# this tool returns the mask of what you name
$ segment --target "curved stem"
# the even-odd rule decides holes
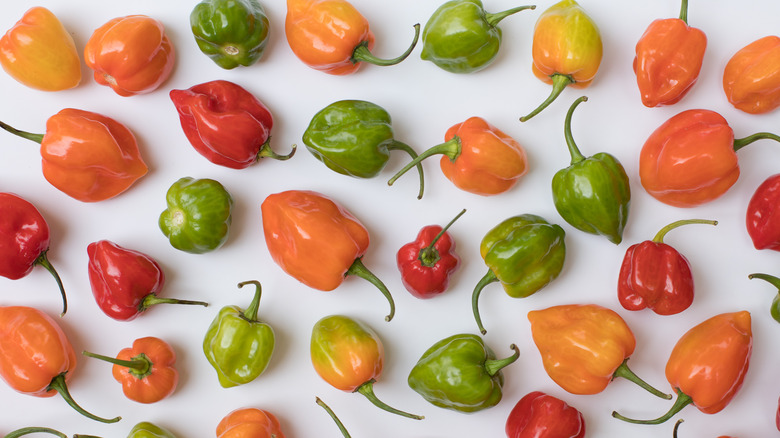
[[[269,158],[281,161],[287,160],[293,157],[297,149],[297,145],[293,144],[289,153],[285,155],[277,154],[270,146],[270,137],[261,147],[257,155],[257,159],[264,158]]]
[[[380,66],[391,66],[399,63],[408,57],[415,47],[418,41],[420,32],[420,23],[414,25],[415,34],[412,42],[409,48],[401,55],[392,59],[385,59],[379,58],[372,54],[368,48],[368,42],[363,42],[357,46],[353,52],[351,59],[352,63],[365,62]]]
[[[37,134],[19,130],[8,125],[0,120],[0,128],[1,128],[13,134],[26,139],[34,141],[40,144],[42,142],[44,135],[42,134]]]
[[[667,400],[671,400],[672,396],[653,387],[637,376],[627,365],[628,359],[625,359],[613,374],[613,379],[619,377],[625,378],[630,381],[638,385],[652,394],[658,397]]]
[[[183,300],[171,298],[161,298],[152,293],[143,298],[141,305],[139,307],[139,311],[144,311],[150,307],[160,304],[170,304],[193,305],[198,305],[208,307],[209,303],[200,301]]]
[[[82,408],[74,401],[69,392],[65,380],[65,373],[62,373],[53,378],[47,389],[57,391],[70,406],[78,412],[88,418],[104,423],[114,423],[120,421],[122,417],[118,416],[110,419],[102,418],[90,413]]]
[[[446,155],[450,160],[455,161],[460,156],[461,150],[461,142],[459,137],[455,136],[450,140],[432,147],[420,154],[403,168],[399,171],[388,181],[388,185],[392,185],[396,180],[410,169],[418,164],[423,160],[433,155],[440,154]]]
[[[613,410],[612,416],[620,420],[635,424],[645,424],[649,425],[660,424],[670,419],[685,407],[693,402],[692,398],[678,389],[676,389],[677,394],[677,398],[674,404],[667,413],[653,420],[638,420],[625,417]]]
[[[660,230],[654,237],[652,241],[656,243],[662,243],[665,236],[671,230],[683,225],[692,224],[707,224],[715,226],[719,223],[715,220],[691,219],[689,220],[682,220],[676,221],[667,225]]]
[[[438,241],[447,231],[466,211],[464,208],[460,213],[453,218],[432,240],[428,246],[420,250],[418,258],[423,266],[429,267],[433,267],[440,258],[436,249],[435,245]]]
[[[575,82],[571,76],[557,73],[552,75],[553,87],[551,93],[543,103],[529,114],[520,118],[521,123],[530,119],[539,113],[553,102],[563,91],[567,86]]]
[[[46,254],[48,250],[41,253],[36,260],[35,263],[43,267],[52,274],[60,290],[61,295],[63,304],[63,309],[60,316],[64,316],[67,311],[67,299],[63,284],[59,275],[53,266],[49,261]]]
[[[684,422],[684,419],[679,419],[675,424],[674,428],[673,429],[673,438],[677,438],[678,436],[677,432],[680,425],[680,424]]]
[[[245,319],[251,322],[257,322],[257,317],[260,299],[261,299],[261,284],[255,280],[241,282],[236,285],[240,288],[248,284],[252,284],[256,286],[255,293],[253,299],[248,307],[244,311],[242,315]]]
[[[511,344],[510,347],[515,352],[510,356],[503,359],[493,360],[489,360],[485,362],[485,369],[488,375],[493,376],[505,367],[515,362],[519,358],[520,354],[518,347],[514,344]]]
[[[84,351],[81,353],[85,356],[101,360],[116,365],[130,369],[133,375],[140,377],[148,375],[151,373],[153,364],[146,356],[142,354],[131,360],[124,360],[112,357],[89,352],[90,351]]]
[[[472,294],[472,309],[475,320],[480,331],[482,335],[486,334],[486,330],[484,327],[479,313],[478,304],[479,297],[484,287],[491,283],[498,281],[498,279],[492,270],[488,269],[488,271],[481,279],[476,286]]]
[[[587,96],[582,96],[576,100],[570,107],[565,118],[564,131],[565,138],[571,157],[571,165],[575,164],[585,159],[579,150],[573,138],[571,131],[571,122],[573,113],[575,109],[579,104],[588,100]]]
[[[351,438],[351,437],[346,428],[338,417],[332,409],[324,402],[318,397],[316,397],[316,403],[320,406],[324,408],[329,415],[334,421],[344,437],[347,438]]]
[[[780,142],[780,136],[771,133],[765,132],[760,132],[741,139],[735,139],[733,149],[737,151],[746,146],[758,140],[765,139],[769,139],[774,140]]]
[[[766,274],[758,273],[753,273],[748,276],[749,279],[758,278],[764,280],[768,282],[780,290],[780,278]]]
[[[350,267],[345,275],[354,275],[362,278],[368,281],[378,288],[386,298],[388,300],[390,307],[390,313],[385,318],[386,321],[390,321],[393,317],[395,312],[395,306],[393,298],[389,291],[382,281],[377,277],[363,265],[361,258],[357,258]]]
[[[406,144],[395,140],[387,147],[389,151],[390,150],[401,150],[407,152],[411,156],[413,160],[418,157],[417,153],[409,146]],[[419,174],[420,186],[417,199],[421,199],[423,197],[424,187],[424,178],[423,169],[421,163],[418,161],[416,165]]]
[[[386,404],[377,398],[373,390],[373,384],[376,380],[372,379],[358,387],[355,391],[361,393],[367,398],[376,406],[388,412],[408,418],[419,420],[424,419],[424,416],[416,415],[401,411]]]
[[[687,20],[688,8],[688,0],[682,0],[681,5],[681,11],[680,9],[679,19],[683,21],[687,26],[688,22]]]
[[[53,429],[45,427],[27,427],[25,428],[21,428],[7,434],[2,438],[15,438],[34,433],[48,433],[57,436],[61,438],[69,438],[63,433]]]
[[[486,21],[491,27],[495,27],[500,21],[509,16],[526,9],[533,10],[537,7],[534,5],[526,5],[528,6],[523,6],[512,8],[508,10],[496,13],[486,13],[485,16]]]

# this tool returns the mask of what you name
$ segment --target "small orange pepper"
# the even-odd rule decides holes
[[[0,64],[9,75],[19,82],[31,88],[46,91],[58,91],[76,87],[81,82],[81,68],[80,59],[73,38],[57,17],[49,10],[43,7],[37,6],[28,10],[17,23],[0,38]]]
[[[724,70],[723,77],[723,87],[728,101],[736,108],[751,114],[761,114],[769,112],[780,106],[780,37],[772,35],[761,38],[749,44],[738,51],[730,58]]]
[[[285,23],[285,30],[288,43],[295,55],[309,67],[333,75],[346,75],[356,72],[364,62],[382,66],[395,65],[406,59],[416,45],[419,35],[419,24],[415,24],[415,34],[412,44],[401,56],[391,59],[379,59],[371,53],[374,45],[375,37],[369,26],[368,20],[351,4],[344,0],[287,0],[287,13]]]
[[[278,420],[271,412],[255,408],[239,408],[226,415],[219,423],[216,429],[216,434],[217,438],[285,438]]]
[[[94,71],[94,78],[98,84],[110,86],[119,96],[129,96],[148,93],[158,88],[171,74],[175,61],[175,50],[165,31],[163,24],[157,20],[143,15],[132,15],[112,19],[94,31],[85,46],[84,55],[87,66]]]

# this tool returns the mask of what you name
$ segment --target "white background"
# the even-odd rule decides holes
[[[670,392],[662,370],[675,341],[688,329],[717,313],[747,310],[753,315],[754,355],[743,387],[727,408],[715,415],[705,415],[691,405],[675,418],[685,418],[680,436],[768,437],[779,434],[773,423],[780,389],[777,378],[779,325],[768,314],[775,288],[765,282],[747,280],[752,271],[780,275],[780,253],[754,250],[745,229],[745,207],[761,181],[780,170],[780,146],[764,140],[738,152],[743,174],[725,197],[693,209],[670,208],[649,196],[638,182],[638,155],[643,142],[655,128],[682,109],[705,108],[721,112],[739,137],[780,128],[780,113],[758,116],[741,113],[726,102],[721,85],[723,67],[731,55],[746,44],[775,31],[780,2],[691,1],[688,23],[705,31],[709,42],[700,78],[692,92],[676,106],[648,109],[641,104],[632,68],[635,44],[651,20],[678,16],[678,0],[610,2],[587,0],[580,2],[601,28],[605,58],[590,89],[565,91],[547,110],[524,124],[517,120],[546,98],[551,88],[531,75],[531,35],[536,18],[554,2],[544,1],[501,22],[504,38],[499,58],[485,71],[470,75],[451,74],[419,58],[421,45],[402,64],[387,68],[365,65],[357,74],[337,78],[308,68],[293,55],[284,37],[284,2],[263,1],[272,24],[271,40],[262,61],[252,67],[223,71],[197,49],[187,19],[195,2],[44,0],[5,4],[0,27],[8,30],[33,4],[49,7],[72,33],[80,53],[92,31],[113,17],[141,13],[162,20],[177,50],[176,70],[161,88],[147,96],[123,97],[95,83],[85,65],[80,87],[51,94],[29,89],[0,73],[0,119],[24,131],[43,132],[47,118],[67,106],[98,112],[122,121],[135,133],[150,172],[126,192],[111,200],[85,205],[52,188],[42,177],[37,144],[0,132],[0,191],[15,192],[38,206],[52,230],[50,260],[58,268],[68,293],[70,311],[60,322],[77,349],[112,355],[142,336],[160,336],[176,348],[181,379],[173,396],[147,406],[126,400],[107,363],[81,357],[70,384],[71,395],[85,408],[103,417],[124,416],[118,424],[104,425],[79,416],[60,397],[38,398],[17,393],[1,383],[2,433],[28,425],[44,425],[72,433],[122,437],[139,421],[152,421],[183,437],[209,437],[224,414],[241,407],[259,407],[277,414],[287,437],[339,436],[338,430],[314,399],[318,395],[338,413],[354,438],[502,436],[508,412],[522,396],[537,389],[562,398],[585,414],[588,436],[671,436],[674,420],[659,426],[632,425],[611,418],[612,410],[637,418],[656,418],[672,405],[619,378],[598,395],[577,396],[566,393],[545,374],[525,316],[529,310],[570,303],[598,303],[618,311],[636,334],[637,346],[628,365],[649,383]],[[510,354],[509,344],[518,344],[522,357],[505,371],[504,399],[497,407],[468,415],[431,406],[405,384],[408,372],[423,352],[436,341],[457,333],[478,333],[469,307],[472,288],[487,270],[477,251],[481,237],[493,226],[512,215],[536,213],[566,229],[567,260],[560,278],[528,299],[511,299],[495,283],[484,290],[480,308],[488,332],[484,339],[501,357]],[[389,188],[385,182],[408,159],[397,151],[380,177],[362,181],[331,172],[302,147],[301,136],[312,116],[327,104],[346,98],[372,101],[391,113],[396,137],[419,152],[442,141],[447,127],[479,115],[518,140],[527,150],[531,170],[512,191],[490,198],[460,191],[441,175],[437,157],[426,162],[426,194],[417,201],[417,176],[411,173]],[[332,293],[310,289],[285,274],[270,258],[263,239],[260,205],[267,195],[289,189],[314,189],[332,197],[363,221],[373,238],[363,263],[386,283],[397,301],[396,319],[384,323],[388,303],[370,284],[351,277]],[[232,80],[256,94],[275,114],[272,145],[281,154],[298,142],[298,154],[287,162],[263,161],[243,171],[216,166],[196,153],[183,134],[167,91],[217,79]],[[622,245],[573,229],[556,214],[549,186],[554,172],[570,164],[563,136],[563,119],[570,104],[583,93],[590,98],[574,113],[573,134],[584,155],[609,151],[622,162],[632,182],[632,205]],[[673,231],[665,240],[689,258],[695,276],[696,296],[693,306],[679,315],[662,317],[649,311],[625,312],[615,298],[619,265],[628,246],[653,237],[662,226],[683,218],[717,219],[719,226],[693,225]],[[339,312],[362,320],[379,332],[386,349],[385,370],[374,390],[389,405],[427,417],[420,422],[379,411],[360,395],[336,391],[316,375],[310,363],[308,347],[311,328],[319,318]],[[102,314],[91,295],[87,274],[87,244],[103,239],[146,253],[162,264],[168,280],[162,296],[209,301],[211,307],[157,306],[130,323],[115,321]],[[235,288],[239,280],[262,281],[264,293],[258,314],[276,329],[277,347],[268,370],[257,380],[241,387],[223,390],[202,352],[201,343],[208,324],[223,305],[248,305],[252,290]],[[156,226],[167,188],[183,175],[221,181],[236,199],[228,244],[214,252],[195,256],[173,249]],[[405,292],[395,265],[395,252],[425,225],[445,223],[464,207],[469,211],[450,229],[463,262],[446,294],[424,302]],[[408,47],[414,22],[424,24],[441,2],[408,0],[389,2],[353,0],[372,25],[378,57],[394,57]],[[17,282],[0,278],[2,305],[31,305],[57,316],[61,305],[53,278],[39,267]],[[517,1],[491,0],[485,6],[493,13],[519,5]]]

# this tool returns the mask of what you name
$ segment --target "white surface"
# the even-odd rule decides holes
[[[659,426],[630,425],[610,417],[613,410],[638,418],[655,418],[672,406],[624,380],[613,381],[600,395],[576,396],[566,393],[546,376],[526,318],[527,311],[565,303],[597,303],[617,310],[634,331],[638,345],[628,365],[651,384],[670,391],[662,370],[675,341],[689,328],[718,313],[747,309],[753,316],[754,354],[744,386],[728,407],[717,415],[705,415],[690,405],[676,418],[685,418],[680,436],[768,437],[778,434],[773,422],[780,388],[776,372],[779,356],[776,341],[780,327],[768,314],[774,289],[767,283],[746,278],[752,271],[780,275],[780,253],[754,250],[744,227],[745,208],[756,186],[780,168],[780,146],[764,140],[738,152],[743,175],[722,199],[694,209],[674,209],[651,198],[638,183],[638,153],[646,137],[666,119],[687,108],[708,108],[724,114],[738,137],[779,128],[780,112],[755,117],[733,109],[722,94],[721,73],[730,55],[751,41],[775,32],[780,3],[772,1],[737,2],[722,0],[690,2],[689,23],[707,33],[709,44],[700,79],[691,93],[676,106],[651,109],[642,107],[631,68],[635,43],[652,19],[678,16],[679,1],[631,2],[580,1],[601,28],[605,54],[598,76],[588,90],[567,90],[546,110],[525,124],[517,121],[546,97],[551,88],[531,75],[531,35],[536,18],[554,2],[544,1],[501,22],[504,39],[499,57],[491,67],[474,75],[453,75],[419,59],[420,45],[401,65],[385,68],[366,65],[356,74],[337,78],[308,68],[292,54],[283,33],[284,2],[263,1],[272,23],[271,41],[263,59],[252,67],[223,71],[197,49],[187,23],[194,2],[106,2],[41,0],[34,4],[49,7],[72,33],[80,51],[93,30],[113,17],[141,13],[162,20],[178,52],[172,77],[153,94],[124,98],[95,83],[85,65],[83,83],[75,89],[50,94],[29,89],[0,73],[0,119],[20,129],[42,133],[47,118],[66,106],[99,112],[125,123],[136,135],[151,172],[116,199],[93,204],[78,203],[43,180],[36,144],[0,132],[0,190],[18,193],[39,207],[52,228],[51,262],[58,268],[68,293],[70,310],[61,322],[77,350],[113,355],[139,337],[153,335],[169,341],[178,352],[181,380],[173,396],[150,406],[126,400],[107,363],[80,357],[70,385],[72,396],[85,408],[101,416],[124,416],[118,424],[104,425],[79,416],[59,397],[42,399],[20,394],[1,383],[2,433],[28,425],[43,425],[74,433],[121,437],[142,419],[165,426],[180,437],[209,437],[224,414],[240,407],[259,407],[277,414],[288,437],[339,436],[337,428],[314,400],[318,395],[338,413],[354,438],[502,436],[508,412],[523,395],[538,389],[560,397],[583,412],[589,436],[670,436],[674,420]],[[470,306],[471,290],[486,270],[477,250],[481,237],[496,223],[518,213],[536,213],[565,227],[568,255],[561,278],[528,299],[510,299],[496,283],[485,289],[480,305],[489,344],[500,356],[508,355],[511,342],[519,346],[521,358],[505,371],[504,399],[497,407],[468,415],[433,407],[405,385],[408,372],[425,349],[443,337],[462,332],[477,333]],[[304,149],[300,138],[312,116],[329,103],[346,98],[371,100],[392,114],[396,138],[421,151],[442,141],[447,128],[473,115],[480,115],[521,142],[529,155],[530,171],[512,191],[490,198],[461,192],[442,176],[437,159],[426,161],[426,197],[416,200],[417,176],[409,175],[390,188],[385,181],[407,160],[397,151],[381,176],[371,180],[354,179],[331,172]],[[365,223],[373,240],[363,262],[388,285],[397,303],[396,319],[386,324],[387,303],[378,291],[361,279],[349,278],[334,292],[316,292],[288,276],[270,259],[262,234],[260,204],[267,195],[289,189],[313,189],[333,197]],[[274,113],[273,148],[282,153],[298,142],[299,153],[288,162],[264,161],[240,172],[216,166],[197,154],[184,137],[167,91],[215,79],[232,80],[256,94]],[[585,156],[606,150],[620,159],[631,178],[633,199],[622,245],[574,230],[557,215],[551,200],[550,181],[554,173],[570,163],[563,136],[563,118],[570,104],[583,93],[590,98],[574,114],[573,134]],[[621,308],[616,297],[617,272],[627,246],[652,237],[665,224],[683,218],[718,219],[718,227],[692,225],[670,233],[665,240],[688,257],[695,275],[696,297],[693,306],[679,315],[662,317],[648,311],[630,313]],[[386,346],[385,370],[374,390],[387,404],[427,417],[419,422],[379,411],[360,395],[336,391],[315,374],[308,356],[310,329],[319,318],[340,312],[360,319],[378,331]],[[211,307],[158,306],[132,322],[117,322],[104,315],[93,301],[87,276],[87,244],[104,238],[151,255],[163,265],[168,281],[162,296],[206,300]],[[235,288],[239,280],[261,280],[264,292],[258,313],[277,330],[277,349],[268,370],[255,382],[231,389],[222,389],[200,348],[204,332],[217,311],[226,304],[248,305],[252,292]],[[193,255],[174,250],[156,226],[168,186],[182,176],[215,178],[235,196],[234,222],[227,245],[209,254]],[[447,223],[462,207],[469,210],[451,229],[463,261],[447,294],[425,302],[405,292],[395,265],[395,252],[425,225]],[[353,4],[369,19],[376,37],[375,54],[391,58],[408,47],[414,22],[423,24],[441,2],[353,0]],[[3,305],[34,305],[55,316],[60,310],[59,296],[50,274],[40,268],[17,282],[0,278]],[[4,6],[0,28],[9,29],[33,3],[12,1]],[[486,9],[495,12],[517,6],[517,1],[489,0]]]

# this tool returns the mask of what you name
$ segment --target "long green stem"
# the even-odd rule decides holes
[[[421,249],[418,255],[418,259],[420,260],[422,266],[432,267],[441,259],[435,247],[435,245],[447,231],[466,211],[464,208],[460,213],[453,218],[431,241],[425,248]]]
[[[585,159],[578,148],[573,138],[571,127],[571,122],[574,110],[579,104],[588,100],[587,96],[582,96],[576,100],[570,107],[565,118],[564,131],[565,138],[571,157],[571,164],[573,165]]]
[[[765,132],[760,132],[743,138],[734,140],[734,144],[733,148],[735,152],[746,146],[758,140],[765,139],[770,139],[775,141],[780,142],[780,136],[771,133]]]
[[[17,438],[26,435],[34,433],[48,433],[57,436],[61,438],[67,438],[67,435],[63,434],[63,433],[53,429],[45,427],[28,427],[24,428],[20,428],[7,434],[2,438]]]
[[[411,156],[413,160],[417,158],[418,154],[408,145],[404,143],[395,140],[388,146],[388,150],[401,150],[407,152]],[[420,183],[419,181],[420,186],[417,199],[421,199],[423,197],[424,187],[424,177],[423,168],[419,160],[416,165],[417,167]]]
[[[495,376],[500,370],[509,365],[513,363],[519,358],[520,354],[518,347],[514,344],[511,344],[510,347],[514,352],[512,355],[506,358],[494,360],[489,360],[485,362],[485,370],[489,376]]]
[[[448,141],[432,147],[420,154],[414,159],[394,175],[388,182],[390,186],[401,176],[413,167],[418,165],[423,160],[433,155],[442,154],[447,156],[450,160],[455,161],[460,155],[462,149],[460,138],[456,136]]]
[[[74,401],[70,394],[65,381],[65,372],[53,378],[47,389],[57,391],[71,407],[81,414],[90,419],[104,423],[114,423],[120,421],[122,417],[118,416],[110,419],[99,417],[85,410]]]
[[[242,314],[243,318],[251,322],[257,322],[257,317],[260,299],[261,299],[261,284],[255,280],[238,283],[238,287],[241,288],[246,285],[251,284],[256,286],[255,293],[253,299],[248,307],[244,311]]]
[[[527,121],[539,113],[553,102],[563,91],[567,86],[575,82],[571,76],[557,73],[551,76],[553,84],[551,93],[545,101],[529,114],[520,118],[521,123]]]
[[[707,224],[715,226],[719,223],[715,220],[693,219],[688,220],[682,220],[676,221],[667,225],[660,230],[654,237],[652,241],[656,243],[662,243],[665,236],[668,232],[680,226],[690,224]]]
[[[332,409],[324,402],[318,397],[316,397],[316,403],[324,409],[334,421],[344,437],[347,438],[351,438],[351,436],[344,425]]]
[[[677,398],[674,404],[667,413],[653,420],[638,420],[625,417],[613,410],[612,416],[620,420],[635,424],[644,424],[651,425],[660,424],[670,419],[685,407],[693,402],[692,398],[678,389],[676,389],[677,394]]]
[[[492,270],[488,269],[488,271],[481,279],[476,286],[472,294],[472,309],[475,320],[480,331],[483,336],[487,332],[483,325],[480,315],[478,305],[479,297],[485,286],[494,282],[498,281],[498,279]]]
[[[393,317],[395,312],[395,306],[393,298],[389,291],[382,281],[366,268],[362,262],[361,258],[357,258],[350,267],[345,275],[354,275],[362,278],[368,281],[378,288],[388,301],[390,306],[390,313],[385,318],[386,321],[390,321]]]
[[[183,300],[171,298],[161,298],[153,293],[149,293],[143,300],[140,306],[140,311],[144,311],[150,307],[159,304],[170,304],[193,305],[197,305],[207,307],[209,304],[206,302],[199,301]]]
[[[1,128],[13,134],[26,139],[34,141],[40,144],[42,142],[44,135],[42,134],[37,134],[19,130],[8,125],[0,120],[0,128]]]
[[[132,374],[140,377],[148,375],[151,373],[153,364],[146,356],[142,354],[131,360],[124,360],[108,356],[92,353],[88,351],[84,351],[81,353],[85,356],[101,360],[116,365],[130,369]]]
[[[500,21],[509,16],[526,9],[533,10],[537,7],[534,5],[528,5],[512,8],[501,12],[495,13],[486,13],[485,16],[486,21],[491,27],[495,27]]]
[[[681,5],[681,11],[680,9],[679,19],[683,21],[683,22],[687,24],[688,22],[688,17],[687,19],[688,11],[688,0],[682,0]]]
[[[378,58],[370,52],[367,41],[358,45],[353,52],[351,59],[352,63],[365,62],[380,66],[389,66],[397,64],[401,62],[409,56],[415,47],[418,41],[420,32],[420,23],[414,25],[415,32],[413,41],[407,50],[401,55],[395,58],[387,59]]]
[[[424,416],[416,415],[401,411],[386,404],[377,398],[373,390],[373,383],[376,382],[372,379],[358,387],[358,389],[354,392],[359,392],[369,399],[374,405],[385,411],[408,418],[419,420],[424,419]]]
[[[42,252],[36,260],[35,263],[45,268],[48,272],[52,274],[59,288],[61,294],[63,305],[63,309],[60,316],[64,316],[67,311],[67,299],[63,284],[59,275],[53,266],[49,261],[47,257],[47,251]]]
[[[627,365],[627,359],[625,359],[613,374],[613,378],[622,377],[638,385],[652,394],[663,399],[669,400],[673,397],[653,387],[637,376]]]

